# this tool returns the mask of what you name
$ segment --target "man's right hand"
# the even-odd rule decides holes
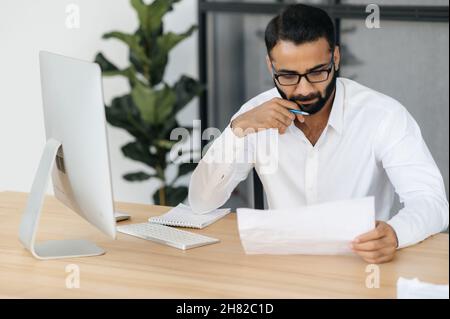
[[[251,133],[258,132],[258,131],[273,128],[278,129],[280,134],[284,134],[288,128],[296,118],[303,123],[304,119],[303,115],[298,114],[294,114],[287,109],[294,109],[299,110],[299,106],[294,102],[279,98],[272,98],[272,99],[236,117],[231,123],[231,127],[235,135],[239,137],[243,137]]]

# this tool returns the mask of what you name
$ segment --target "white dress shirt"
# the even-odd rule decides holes
[[[194,171],[189,186],[189,203],[194,211],[202,212],[220,207],[227,201],[235,187],[244,179],[254,166],[262,182],[270,209],[301,206],[331,201],[374,196],[375,200],[376,219],[388,222],[396,232],[400,248],[417,243],[434,234],[448,228],[449,208],[442,177],[421,135],[420,129],[416,122],[404,107],[394,99],[345,78],[338,78],[334,101],[327,125],[314,147],[299,128],[292,123],[284,135],[280,135],[276,129],[265,130],[266,138],[259,139],[263,131],[240,138],[233,133],[229,125],[213,143]],[[243,105],[233,118],[275,97],[281,97],[275,88],[259,95]],[[271,149],[268,155],[266,149],[259,151],[269,136],[272,142],[275,133],[276,147]],[[397,212],[392,212],[395,191],[404,207]]]

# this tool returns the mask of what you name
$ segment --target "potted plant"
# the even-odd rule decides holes
[[[100,66],[104,76],[123,76],[127,78],[130,86],[130,93],[112,99],[111,105],[105,107],[107,121],[112,125],[126,130],[135,139],[120,148],[125,156],[136,161],[146,164],[149,168],[149,172],[141,171],[128,173],[123,176],[125,180],[132,182],[138,182],[154,179],[159,179],[161,186],[153,195],[154,204],[175,206],[187,197],[188,190],[187,186],[175,186],[178,179],[192,171],[196,165],[192,163],[183,163],[178,165],[176,177],[169,181],[166,176],[166,171],[170,165],[176,165],[168,160],[168,155],[172,148],[178,142],[170,140],[170,134],[172,130],[180,126],[176,118],[177,113],[187,105],[191,100],[202,92],[203,86],[196,80],[185,75],[181,76],[172,86],[163,81],[169,53],[175,46],[188,37],[196,30],[196,26],[190,27],[186,32],[179,34],[164,31],[163,18],[166,13],[173,10],[173,4],[181,0],[155,0],[148,5],[141,0],[130,0],[131,4],[137,14],[139,21],[139,26],[135,32],[131,34],[117,31],[110,32],[103,35],[103,39],[117,39],[127,45],[129,49],[129,66],[120,70],[101,53],[97,54],[95,60]]]

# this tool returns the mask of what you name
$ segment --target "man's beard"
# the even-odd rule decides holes
[[[280,95],[284,99],[289,100],[298,104],[300,109],[308,114],[312,115],[320,111],[325,105],[330,98],[334,91],[336,86],[337,74],[338,73],[334,72],[332,80],[328,85],[325,90],[325,96],[321,96],[320,92],[311,94],[306,96],[299,95],[288,98],[284,92],[279,88],[277,84],[274,79],[275,85]],[[300,102],[305,102],[313,100],[313,99],[318,98],[317,102],[310,104],[305,105]]]

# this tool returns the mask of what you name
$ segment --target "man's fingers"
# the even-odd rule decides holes
[[[380,250],[372,252],[366,252],[356,251],[356,253],[368,263],[377,264],[391,261],[395,256],[395,252],[390,249],[382,249],[384,250]]]
[[[294,114],[287,109],[291,109],[300,110],[298,104],[292,101],[287,100],[279,98],[274,98],[274,100],[277,104],[277,105],[281,106],[280,111],[284,109],[283,113],[287,116],[288,116],[294,120],[296,117],[299,122],[304,123],[305,119],[304,115],[300,114]],[[294,115],[293,117],[285,113],[287,112]]]
[[[392,261],[395,257],[395,254],[391,254],[393,255],[389,255],[381,257],[380,257],[374,260],[372,263],[377,264],[385,263],[388,262]]]
[[[273,118],[274,118],[280,122],[287,126],[291,125],[293,118],[288,115],[290,114],[284,114],[278,110],[273,110],[273,115],[272,113]],[[289,113],[291,112],[286,112]]]
[[[295,118],[296,117],[294,113],[291,112],[286,108],[278,104],[277,103],[276,111],[279,112],[286,117],[288,117],[292,122]]]
[[[377,264],[391,261],[394,257],[396,252],[396,245],[389,231],[390,229],[386,223],[377,221],[375,229],[367,233],[357,237],[351,244],[353,251],[360,256],[367,262]]]
[[[363,258],[378,258],[386,256],[395,254],[395,249],[391,247],[385,247],[380,249],[372,251],[368,251],[354,250],[354,252]]]
[[[383,237],[384,237],[384,232],[381,226],[379,224],[374,230],[370,231],[359,236],[355,238],[353,242],[356,243],[360,243],[375,240],[379,239]]]
[[[295,109],[299,110],[299,107],[297,103],[295,103],[295,102],[280,98],[274,98],[274,99],[277,103],[285,108],[291,109]]]
[[[296,114],[296,116],[297,120],[301,123],[304,123],[305,122],[305,118],[304,116],[300,114]]]
[[[381,249],[385,247],[386,247],[386,243],[382,240],[384,239],[379,239],[377,240],[373,240],[360,243],[352,243],[352,249],[359,251],[373,251]]]
[[[355,251],[355,253],[365,260],[375,260],[380,257],[382,257],[382,255],[381,251],[369,251],[371,252],[365,251]]]

